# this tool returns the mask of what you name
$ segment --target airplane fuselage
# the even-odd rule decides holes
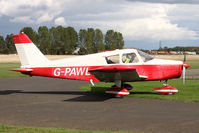
[[[99,67],[104,67],[102,66],[68,66],[66,67],[41,67],[29,68],[33,70],[32,72],[24,72],[22,73],[32,75],[39,76],[43,76],[57,78],[69,79],[78,80],[90,81],[91,79],[96,82],[99,82],[99,80],[88,71],[95,69]],[[161,80],[176,78],[178,78],[181,76],[182,70],[182,64],[167,64],[169,65],[163,64],[165,65],[127,65],[133,69],[136,69],[139,75],[144,75],[148,77],[145,79],[139,80],[142,81]],[[113,66],[119,67],[123,65],[111,65],[111,66],[115,67]]]

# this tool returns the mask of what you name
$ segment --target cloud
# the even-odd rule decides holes
[[[75,20],[70,22],[76,25],[81,25],[81,27],[92,27],[99,28],[105,31],[109,29],[113,29],[123,33],[124,36],[126,40],[145,40],[149,41],[156,40],[184,40],[182,39],[191,40],[195,40],[199,38],[197,33],[185,27],[181,27],[177,24],[170,21],[169,13],[171,13],[176,7],[176,5],[164,4],[139,3],[130,3],[132,2],[118,5],[115,5],[115,8],[120,9],[120,10],[112,12],[105,12],[97,14],[92,14],[78,15],[75,17],[79,17],[83,16],[83,17],[80,22]],[[121,7],[123,8],[118,8]]]
[[[129,0],[127,1],[135,2],[139,2],[154,3],[159,3],[174,4],[199,4],[199,1],[197,0]]]
[[[190,40],[194,40],[198,39],[198,37],[197,33],[186,28],[178,27],[178,25],[176,24],[171,24],[171,22],[166,18],[151,17],[151,18],[140,19],[132,20],[128,22],[124,23],[123,27],[122,25],[121,28],[121,32],[123,32],[128,40],[149,40],[147,41],[154,40],[181,40],[185,39]]]
[[[9,20],[12,22],[20,22],[24,23],[25,22],[29,24],[33,24],[35,22],[28,16],[18,16],[20,17],[15,17]]]
[[[27,24],[29,23],[33,24],[31,23],[39,24],[45,22],[49,22],[62,12],[62,9],[60,8],[62,4],[62,0],[61,0],[58,2],[57,2],[54,0],[37,0],[33,1],[27,0],[1,0],[0,3],[0,16],[2,16],[2,15],[10,17],[10,21],[13,22],[22,22]],[[24,17],[24,22],[23,20]]]
[[[56,26],[57,25],[67,26],[67,24],[64,17],[59,17],[57,18],[56,18],[54,22]]]
[[[199,4],[198,0],[191,0],[187,1],[183,0],[119,0],[83,0],[85,1],[77,0],[36,0],[32,1],[28,0],[0,0],[0,16],[7,16],[10,22],[15,23],[22,23],[36,25],[41,25],[44,23],[52,23],[56,25],[60,25],[67,26],[69,23],[77,29],[92,27],[101,29],[105,32],[106,30],[111,29],[121,32],[124,36],[126,40],[184,40],[182,39],[190,40],[194,40],[199,38],[197,32],[189,29],[190,25],[188,24],[182,26],[180,20],[186,20],[191,19],[192,21],[196,21],[194,17],[198,18],[197,14],[199,14]]]

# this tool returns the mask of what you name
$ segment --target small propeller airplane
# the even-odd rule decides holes
[[[170,60],[156,59],[149,55],[139,50],[135,49],[124,49],[104,52],[86,55],[56,60],[48,60],[40,51],[22,30],[21,33],[16,35],[12,35],[15,44],[21,63],[21,67],[17,69],[10,69],[13,71],[21,72],[21,73],[32,76],[40,76],[58,78],[89,81],[93,86],[95,82],[113,82],[116,84],[104,92],[118,96],[124,96],[129,94],[129,91],[134,87],[124,82],[146,81],[161,80],[165,80],[165,83],[163,87],[155,87],[154,90],[160,93],[169,94],[174,94],[178,92],[178,89],[172,86],[167,84],[168,79],[180,78],[182,71],[184,75],[183,77],[185,80],[185,69],[191,66],[185,62]]]

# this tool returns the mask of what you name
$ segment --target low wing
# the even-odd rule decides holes
[[[121,80],[123,82],[137,81],[142,80],[148,78],[148,77],[143,75],[139,75],[135,68],[133,66],[123,65],[114,66],[116,65],[112,66],[107,66],[99,67],[89,70],[89,72],[99,80],[105,82],[114,82],[116,80]]]

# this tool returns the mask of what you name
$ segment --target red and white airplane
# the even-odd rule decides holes
[[[32,76],[41,76],[66,79],[79,80],[89,81],[93,85],[95,84],[92,82],[113,82],[116,84],[111,88],[106,90],[106,93],[114,94],[118,96],[124,96],[129,94],[129,90],[132,89],[132,86],[124,82],[144,81],[161,80],[165,80],[167,84],[168,79],[179,78],[184,68],[184,70],[190,66],[190,65],[185,62],[179,61],[170,60],[156,59],[145,53],[136,49],[124,49],[111,51],[92,54],[81,56],[56,60],[51,61],[47,59],[33,43],[28,37],[25,33],[21,32],[21,33],[16,35],[12,35],[15,44],[21,63],[21,68],[17,69],[11,69],[12,71],[16,71]],[[178,92],[177,88],[166,84],[164,87],[157,87],[153,89],[156,91],[162,93],[173,94]]]

